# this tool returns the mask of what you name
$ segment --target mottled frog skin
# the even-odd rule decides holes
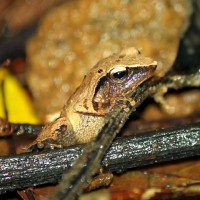
[[[136,104],[130,97],[131,92],[139,85],[153,75],[157,65],[157,62],[148,57],[144,57],[138,50],[132,47],[124,50],[117,54],[114,54],[100,61],[92,68],[87,76],[83,80],[81,85],[76,90],[66,103],[62,110],[59,118],[45,126],[44,127],[35,141],[28,146],[29,147],[36,145],[40,148],[66,147],[74,144],[85,143],[90,141],[98,134],[105,122],[105,116],[109,113],[114,111],[113,106],[119,102],[130,101],[131,105]]]

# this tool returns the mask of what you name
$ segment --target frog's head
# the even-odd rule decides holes
[[[134,89],[143,82],[149,78],[152,77],[157,66],[157,62],[149,58],[142,55],[134,48],[130,48],[122,51],[121,53],[113,55],[100,61],[91,71],[89,75],[90,83],[88,79],[88,87],[91,89],[88,91],[88,95],[92,96],[92,99],[86,99],[84,103],[87,104],[85,108],[88,110],[83,112],[91,111],[90,113],[97,114],[101,114],[106,112],[111,109],[112,106],[119,100],[127,99]],[[81,99],[79,103],[83,102]]]

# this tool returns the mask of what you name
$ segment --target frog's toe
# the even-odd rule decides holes
[[[42,142],[37,142],[37,148],[42,149],[44,148],[44,143]]]
[[[63,148],[63,146],[59,144],[49,144],[49,148],[52,149],[59,148]]]

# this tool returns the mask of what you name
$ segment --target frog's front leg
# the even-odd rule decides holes
[[[161,86],[163,87],[160,87],[154,96],[154,100],[161,105],[162,109],[168,114],[170,114],[174,113],[174,109],[176,109],[168,103],[164,98],[164,95],[167,93],[168,89],[166,86]]]
[[[37,138],[30,144],[25,147],[27,149],[28,149],[36,145],[37,145],[38,148],[50,148],[52,149],[57,148],[61,148],[64,146],[69,146],[75,143],[75,138],[72,130],[71,129],[69,122],[67,121],[65,117],[62,117],[58,118],[54,121],[49,123],[43,127]]]

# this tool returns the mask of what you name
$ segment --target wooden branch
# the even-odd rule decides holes
[[[102,166],[105,171],[109,171],[116,172],[126,170],[132,168],[144,166],[162,162],[170,161],[200,155],[200,123],[196,123],[176,128],[172,128],[143,134],[139,134],[116,139],[113,143],[102,162]],[[22,189],[29,186],[33,186],[51,183],[56,183],[61,179],[62,175],[66,170],[70,169],[76,159],[82,154],[85,145],[78,145],[69,148],[43,152],[39,153],[29,153],[13,156],[0,158],[0,194],[13,190]]]

